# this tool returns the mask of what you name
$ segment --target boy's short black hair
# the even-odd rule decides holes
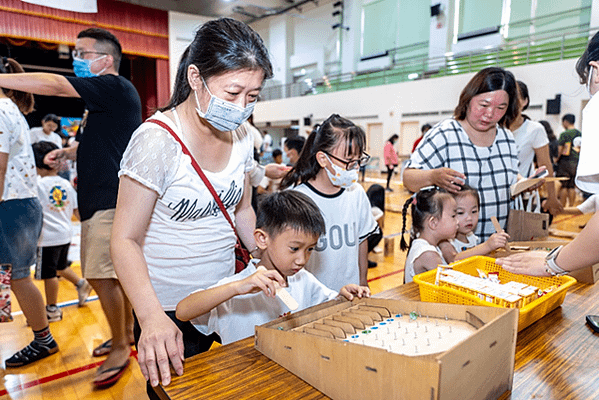
[[[257,214],[256,227],[265,231],[271,236],[275,236],[281,233],[287,228],[291,228],[297,231],[316,236],[320,236],[326,233],[325,222],[320,210],[313,200],[303,193],[293,190],[286,190],[263,196],[258,206]]]
[[[289,138],[285,141],[285,147],[289,150],[295,149],[297,151],[298,155],[300,154],[304,146],[306,139],[303,137],[298,135],[298,136],[293,137]]]
[[[282,151],[278,148],[273,150],[272,155],[273,159],[277,157],[282,155]]]
[[[563,121],[567,121],[568,123],[573,125],[575,122],[575,116],[572,114],[565,114],[562,119],[562,123]]]
[[[46,141],[39,141],[41,142],[33,143],[32,147],[34,155],[36,167],[41,169],[52,170],[52,168],[43,162],[45,156],[51,151],[60,148],[56,144]]]

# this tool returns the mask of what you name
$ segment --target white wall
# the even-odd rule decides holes
[[[383,141],[394,133],[400,133],[400,125],[402,121],[418,121],[419,125],[429,122],[436,122],[451,115],[461,91],[474,73],[462,75],[404,82],[402,83],[279,100],[260,102],[255,106],[254,119],[257,123],[264,124],[269,121],[280,121],[298,119],[313,113],[313,123],[321,122],[334,112],[351,119],[365,128],[368,123],[383,122],[383,137],[378,139]],[[542,111],[531,110],[528,114],[532,119],[547,119],[558,134],[562,131],[560,119],[563,114],[572,113],[577,116],[577,125],[580,125],[582,99],[588,99],[585,89],[578,82],[578,78],[574,70],[576,59],[567,60],[510,68],[517,79],[525,82],[528,86],[532,105],[542,105]],[[545,116],[546,99],[554,99],[556,94],[561,94],[561,114],[556,116]],[[398,148],[400,154],[409,154],[411,144],[405,143],[402,149]],[[435,115],[404,117],[405,113],[430,113]],[[382,157],[382,148],[373,150],[373,156]],[[447,112],[440,116],[438,112]]]
[[[196,31],[199,26],[213,18],[202,16],[169,11],[168,15],[169,21],[169,60],[170,82],[171,93],[173,88],[179,62],[182,54],[185,49],[193,40]]]

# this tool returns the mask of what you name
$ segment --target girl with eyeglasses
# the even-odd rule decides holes
[[[403,221],[400,247],[402,251],[408,251],[406,259],[404,274],[404,283],[412,282],[415,275],[426,272],[446,263],[439,245],[442,242],[455,238],[458,227],[457,212],[457,206],[455,198],[445,190],[434,186],[422,188],[422,189],[405,201],[402,212]],[[403,238],[406,232],[407,212],[411,205],[412,227],[410,231],[409,243]]]
[[[338,291],[346,284],[353,283],[367,287],[368,258],[368,236],[378,232],[379,227],[372,215],[370,203],[362,186],[357,183],[359,167],[367,162],[369,157],[364,151],[366,140],[364,131],[352,122],[334,113],[320,125],[316,125],[307,140],[296,164],[282,181],[281,188],[291,187],[308,195],[319,207],[325,217],[326,225],[326,234],[321,236],[313,254],[305,268],[313,274],[329,288]]]

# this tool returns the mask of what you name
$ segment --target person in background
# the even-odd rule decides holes
[[[81,98],[89,112],[85,134],[79,134],[72,146],[48,153],[44,162],[53,167],[58,166],[67,160],[77,160],[77,190],[79,211],[81,218],[81,272],[96,292],[109,325],[112,337],[95,349],[93,354],[108,351],[108,356],[96,372],[93,383],[97,388],[105,388],[117,382],[127,368],[131,351],[130,344],[133,338],[133,317],[130,305],[121,287],[113,266],[109,250],[109,244],[118,191],[118,166],[132,133],[141,123],[141,100],[133,84],[118,73],[122,54],[122,48],[117,38],[107,30],[96,28],[89,28],[78,33],[72,55],[75,78],[49,73],[30,73],[0,76],[0,85],[41,95]]]
[[[265,175],[257,189],[258,194],[274,193],[278,191],[283,176],[276,178],[271,178]],[[272,151],[273,160],[276,165],[284,166],[282,158],[282,151],[277,148]]]
[[[386,191],[391,192],[393,191],[390,186],[390,182],[395,169],[399,163],[397,152],[394,146],[399,136],[397,134],[393,134],[387,141],[384,147],[384,161],[387,168],[387,172]]]
[[[176,309],[177,317],[185,321],[205,315],[209,315],[209,329],[221,336],[223,345],[254,335],[256,325],[261,325],[292,311],[275,293],[278,286],[283,287],[298,304],[298,311],[341,296],[350,301],[354,298],[370,297],[370,289],[353,284],[343,286],[338,293],[325,286],[313,275],[304,268],[321,235],[325,233],[325,222],[317,206],[309,197],[297,191],[289,190],[267,195],[260,203],[254,235],[259,251],[258,257],[251,260],[247,268],[240,273],[222,280],[210,288],[194,292],[179,302]]]
[[[373,217],[369,200],[363,188],[358,182],[358,169],[368,161],[369,157],[364,151],[366,140],[364,131],[349,120],[333,113],[321,124],[316,126],[308,138],[298,161],[289,173],[282,179],[281,190],[290,187],[307,195],[318,205],[326,221],[326,234],[321,237],[311,258],[305,268],[326,286],[338,292],[343,285],[352,283],[367,287],[368,258],[368,238],[380,229]]]
[[[549,122],[545,120],[540,120],[539,123],[544,127],[549,143],[549,151],[554,173],[557,171],[557,162],[559,153],[558,148],[559,147],[558,140]]]
[[[513,273],[537,276],[549,276],[560,275],[591,266],[599,262],[599,248],[596,243],[599,235],[599,213],[595,212],[583,230],[567,245],[558,247],[549,253],[545,251],[533,251],[516,254],[503,258],[499,258],[495,261],[505,269]],[[595,194],[599,194],[599,161],[596,154],[599,126],[599,96],[596,95],[599,90],[599,33],[596,33],[590,40],[585,51],[579,59],[576,65],[576,70],[580,79],[580,83],[586,86],[591,98],[582,112],[582,140],[581,151],[575,181],[576,185],[583,191]],[[589,209],[597,208],[596,204]]]
[[[560,134],[558,145],[558,166],[556,174],[557,177],[567,177],[568,179],[561,182],[561,187],[559,191],[559,199],[563,207],[567,205],[571,207],[575,206],[576,200],[576,188],[575,181],[576,171],[579,160],[581,136],[581,132],[576,129],[574,125],[576,117],[572,114],[565,114],[562,119],[562,125],[566,130]]]
[[[447,119],[437,124],[426,135],[409,160],[403,176],[405,186],[412,192],[417,192],[420,188],[433,185],[443,188],[451,193],[457,193],[464,182],[475,189],[480,194],[480,220],[475,233],[484,242],[496,231],[490,219],[495,215],[502,227],[506,226],[511,201],[510,186],[516,182],[518,177],[518,167],[517,148],[513,135],[506,128],[518,115],[518,93],[515,79],[512,73],[501,68],[489,67],[478,72],[468,83],[461,93],[453,118]]]
[[[47,114],[41,119],[42,127],[37,127],[31,128],[29,133],[30,135],[31,143],[34,144],[41,141],[46,141],[54,143],[59,148],[63,148],[62,135],[56,133],[60,130],[61,124],[61,119],[54,114]]]
[[[306,139],[302,136],[298,135],[287,139],[284,143],[284,151],[286,156],[289,160],[288,166],[294,166],[297,162],[304,146]]]
[[[35,285],[30,275],[30,266],[35,263],[38,239],[42,228],[43,213],[41,205],[37,197],[36,174],[35,161],[30,143],[29,128],[24,116],[33,110],[34,99],[32,94],[6,88],[0,79],[0,187],[2,191],[0,195],[0,263],[12,265],[11,288],[33,332],[34,337],[33,341],[5,361],[5,368],[14,368],[24,366],[57,353],[59,348],[50,331],[49,325],[42,295]],[[2,57],[0,61],[0,77],[8,76],[12,77],[24,72],[20,64],[11,58]]]
[[[83,307],[92,289],[87,280],[78,276],[70,267],[67,259],[72,237],[72,230],[71,219],[74,214],[79,219],[76,193],[69,181],[58,176],[58,169],[49,166],[43,162],[45,155],[58,148],[54,143],[42,141],[32,145],[38,174],[37,182],[39,197],[43,210],[43,226],[38,245],[38,257],[36,265],[36,279],[43,279],[44,283],[46,299],[46,310],[49,322],[62,320],[62,312],[57,306],[58,293],[59,287],[58,276],[63,277],[76,287],[78,294],[78,305]]]
[[[135,310],[138,360],[144,378],[148,380],[148,395],[153,399],[159,397],[152,388],[159,384],[168,385],[171,380],[171,366],[177,375],[183,374],[183,359],[205,351],[219,338],[208,331],[207,319],[194,327],[191,323],[178,320],[175,314],[176,304],[193,291],[210,287],[235,272],[235,247],[238,237],[249,251],[257,250],[254,239],[255,215],[251,203],[250,173],[254,167],[253,152],[254,138],[242,125],[252,113],[265,80],[272,77],[273,72],[267,49],[259,35],[244,23],[228,18],[207,21],[199,27],[191,44],[185,49],[179,64],[173,92],[170,102],[136,130],[121,162],[119,194],[111,243],[111,251],[116,271],[123,287]],[[235,228],[231,226],[206,184],[192,165],[192,160],[196,161],[220,199]],[[181,143],[186,143],[189,151],[184,153]]]
[[[415,141],[413,145],[412,152],[413,154],[416,149],[418,145],[422,140],[424,136],[432,127],[430,124],[426,123],[427,124],[422,125],[421,130],[421,134]]]
[[[528,107],[530,103],[528,88],[526,84],[521,81],[517,81],[519,102],[518,113],[516,117],[509,126],[518,147],[519,173],[522,177],[528,177],[534,173],[535,169],[533,160],[536,158],[538,167],[545,166],[548,172],[548,176],[553,176],[553,166],[549,152],[549,141],[546,133],[542,125],[532,120],[523,113]],[[546,185],[548,197],[544,207],[553,215],[560,213],[563,208],[557,197],[554,183],[551,182]]]

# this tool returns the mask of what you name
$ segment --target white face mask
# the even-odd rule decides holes
[[[348,189],[347,188],[351,187],[354,183],[358,181],[358,169],[348,171],[334,164],[328,156],[329,155],[325,154],[336,174],[331,173],[327,168],[324,168],[326,172],[331,183],[335,186]]]
[[[205,119],[215,128],[220,131],[233,131],[246,121],[253,112],[256,101],[250,103],[244,108],[233,103],[219,98],[213,95],[208,88],[202,76],[202,81],[211,98],[205,113],[201,111],[201,110],[196,91],[194,91],[197,106],[196,110],[201,118]]]

